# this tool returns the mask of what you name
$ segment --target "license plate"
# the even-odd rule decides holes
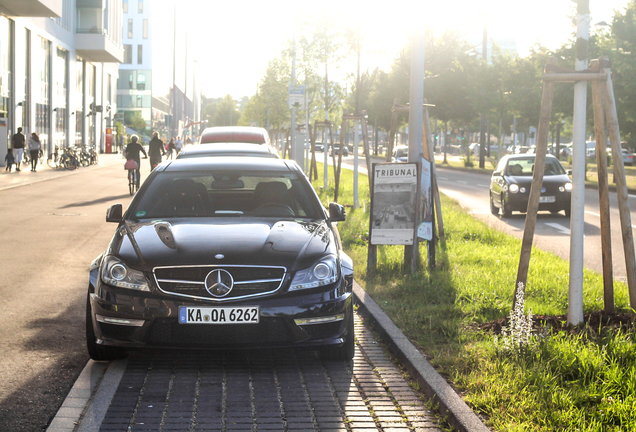
[[[191,307],[181,306],[179,309],[179,324],[255,324],[259,323],[259,307]]]
[[[554,203],[555,201],[555,196],[540,196],[540,198],[539,202],[542,203]]]

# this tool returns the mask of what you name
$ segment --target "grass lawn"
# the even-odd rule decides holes
[[[378,265],[374,274],[367,274],[367,253],[369,202],[367,177],[360,175],[360,209],[349,207],[347,220],[338,224],[345,249],[355,262],[355,278],[430,361],[458,390],[466,402],[486,419],[488,426],[497,431],[634,431],[636,427],[636,345],[631,326],[589,326],[565,331],[537,330],[527,343],[515,345],[511,336],[494,335],[486,324],[507,318],[510,312],[521,242],[490,228],[468,215],[452,200],[441,197],[447,247],[437,249],[437,268],[430,271],[424,266],[418,274],[410,275],[402,266],[404,248],[400,246],[378,246]],[[533,249],[525,301],[525,314],[547,315],[557,322],[568,312],[568,263],[554,255]],[[603,309],[602,277],[587,270],[584,275],[584,307],[586,313]],[[352,171],[343,170],[339,202],[347,206],[353,203]],[[616,306],[623,312],[628,311],[628,294],[625,284],[615,283]],[[332,177],[326,191],[322,190],[322,175],[313,183],[325,205],[332,199],[334,182]],[[427,255],[424,242],[420,247],[422,256]]]

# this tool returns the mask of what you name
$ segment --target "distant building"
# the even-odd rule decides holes
[[[201,99],[200,90],[196,84],[196,62],[187,56],[187,26],[181,22],[173,0],[123,0],[123,44],[125,52],[124,60],[119,67],[119,79],[117,85],[118,119],[124,121],[133,117],[137,111],[146,123],[146,132],[157,131],[164,137],[191,135],[198,134],[199,128]],[[195,127],[187,126],[194,123]]]
[[[111,125],[116,108],[115,89],[118,72],[117,64],[123,60],[124,53],[121,41],[122,11],[122,0],[0,0],[0,154],[4,155],[12,136],[20,126],[27,137],[33,132],[39,133],[46,154],[52,154],[54,146],[90,145],[103,152],[107,145],[106,131]]]

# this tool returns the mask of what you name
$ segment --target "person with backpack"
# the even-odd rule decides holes
[[[130,138],[130,142],[126,147],[124,154],[127,160],[134,160],[137,165],[136,171],[135,169],[137,187],[138,189],[140,182],[140,153],[143,153],[145,158],[149,157],[142,146],[138,143],[138,139],[139,139],[137,135],[132,135]]]

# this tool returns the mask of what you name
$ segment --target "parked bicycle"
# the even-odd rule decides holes
[[[63,148],[61,155],[57,146],[55,146],[54,151],[49,157],[47,161],[48,166],[54,169],[61,169],[74,170],[80,166],[80,162],[76,154],[75,149],[71,148]]]

